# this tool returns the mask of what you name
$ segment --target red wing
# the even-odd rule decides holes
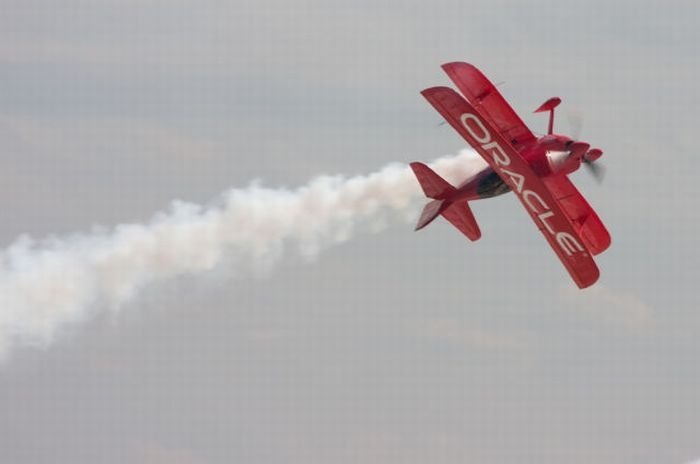
[[[532,170],[529,165],[495,128],[466,101],[452,89],[444,87],[435,87],[424,90],[422,94],[475,150],[482,156],[518,197],[531,217],[576,283],[581,289],[591,285],[599,278],[599,271],[589,252],[580,242],[580,237],[544,183]]]
[[[441,66],[476,111],[501,133],[506,140],[516,149],[520,151],[522,147],[537,140],[536,138],[492,83],[475,67],[469,63],[455,62]]]
[[[610,235],[599,217],[569,179],[564,175],[542,178],[545,184],[566,214],[573,226],[577,231],[585,245],[594,256],[606,250],[610,246],[611,240]]]

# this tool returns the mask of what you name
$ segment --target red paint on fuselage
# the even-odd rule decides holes
[[[575,159],[570,157],[558,170],[554,169],[547,153],[568,153],[574,141],[567,136],[555,134],[542,136],[534,142],[521,146],[520,153],[539,177],[545,177],[564,171],[568,174],[578,169],[581,164],[581,158]],[[511,191],[505,183],[494,171],[490,166],[485,168],[463,182],[448,200],[452,202],[466,200],[468,201],[494,197]]]

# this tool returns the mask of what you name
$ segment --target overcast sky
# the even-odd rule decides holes
[[[0,249],[11,245],[18,236],[59,237],[123,223],[144,222],[175,199],[205,203],[230,187],[245,187],[255,178],[266,186],[298,187],[319,174],[368,174],[391,162],[427,161],[460,151],[465,144],[418,94],[425,87],[449,83],[438,66],[447,61],[470,61],[492,78],[533,131],[544,132],[547,118],[531,112],[551,95],[564,98],[554,130],[567,133],[566,110],[584,114],[583,139],[604,150],[605,182],[600,186],[582,170],[571,177],[611,231],[613,246],[597,259],[602,278],[592,289],[578,291],[513,194],[472,204],[484,237],[473,244],[442,220],[416,234],[411,222],[393,221],[379,233],[361,234],[308,262],[291,252],[267,273],[250,275],[225,262],[212,271],[151,285],[117,310],[96,307],[90,320],[64,329],[49,347],[18,347],[0,366],[0,461],[11,463],[454,463],[684,463],[700,457],[700,315],[696,285],[700,274],[697,134],[700,5],[695,1],[487,1],[77,0],[3,0],[0,4]]]

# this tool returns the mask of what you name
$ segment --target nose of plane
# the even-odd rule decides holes
[[[581,159],[587,152],[590,147],[590,144],[584,142],[576,141],[568,145],[568,149],[570,150],[570,156],[576,159]]]

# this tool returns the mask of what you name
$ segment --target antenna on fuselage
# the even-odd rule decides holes
[[[561,103],[561,99],[558,97],[552,97],[543,103],[539,108],[534,111],[534,113],[549,111],[550,113],[548,128],[548,135],[551,135],[553,133],[554,115],[554,111],[557,106]]]

